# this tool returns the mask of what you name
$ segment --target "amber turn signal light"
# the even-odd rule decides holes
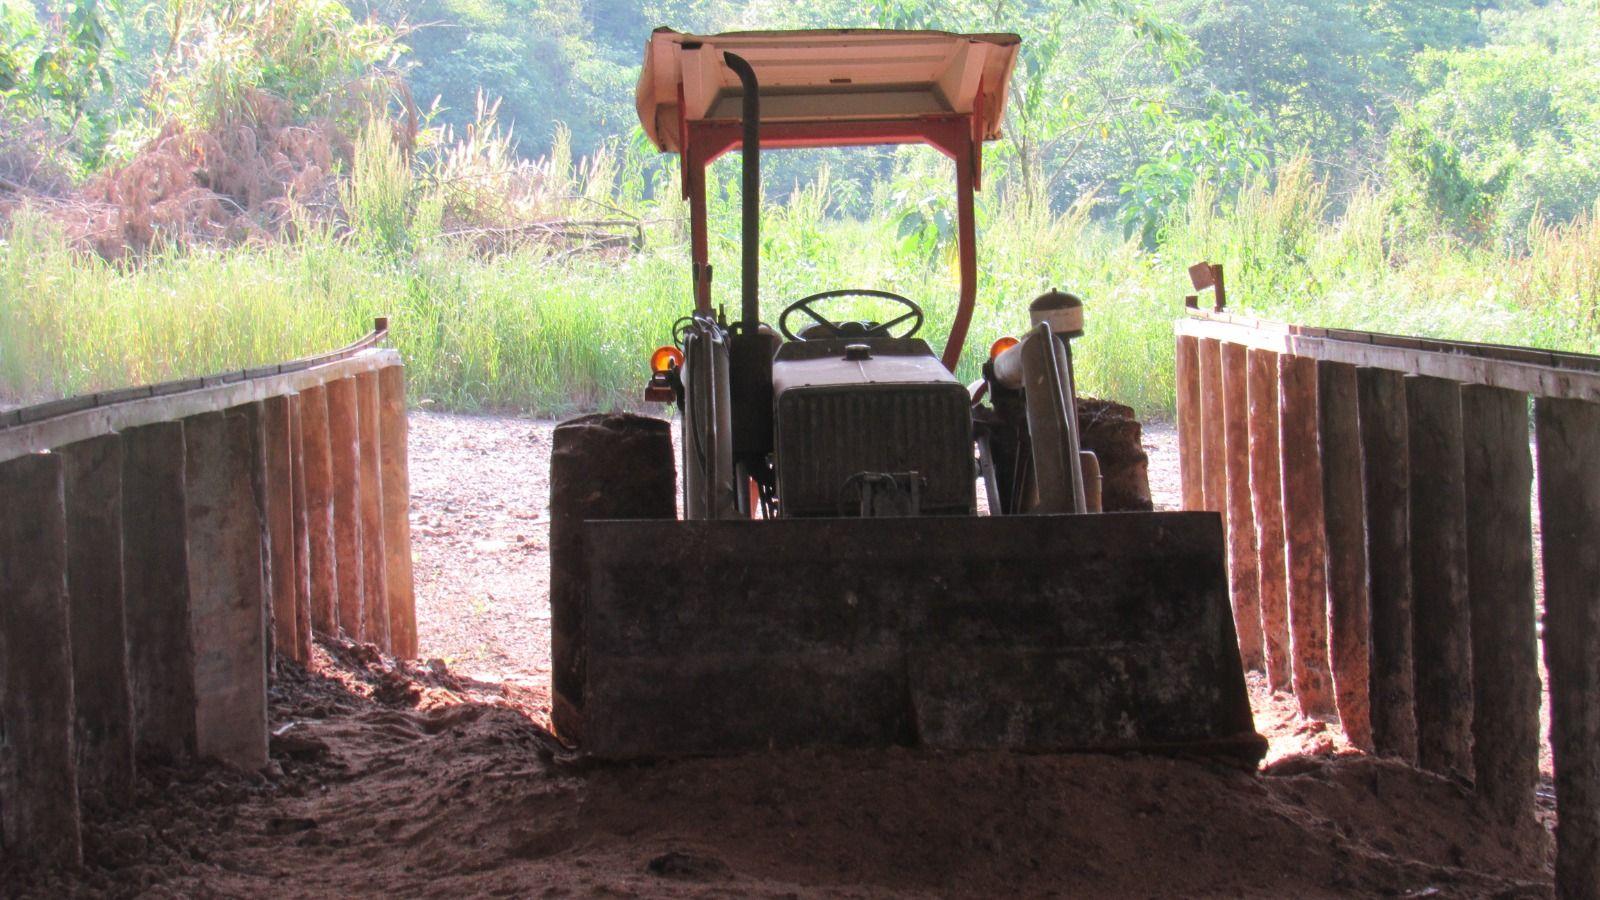
[[[996,358],[1019,343],[1019,339],[1009,336],[998,338],[991,346],[989,352],[989,357],[991,360]]]
[[[650,359],[650,368],[653,373],[665,373],[676,367],[681,366],[684,358],[682,352],[673,346],[663,346],[654,351]]]

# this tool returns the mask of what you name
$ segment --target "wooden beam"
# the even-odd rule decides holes
[[[271,679],[271,661],[275,653],[274,645],[272,596],[274,576],[266,515],[268,493],[264,401],[254,401],[223,411],[242,417],[250,453],[248,463],[253,510],[256,516],[257,564],[261,587],[261,609],[264,625],[262,634],[264,653],[261,657],[264,678]],[[197,644],[197,661],[202,648]],[[191,578],[195,563],[191,559]]]
[[[339,566],[334,519],[335,480],[328,422],[328,399],[326,386],[315,386],[301,392],[302,432],[301,450],[306,484],[306,518],[312,628],[331,637],[337,635],[340,583]]]
[[[1503,821],[1516,826],[1532,822],[1539,763],[1541,686],[1538,666],[1531,510],[1532,464],[1529,448],[1528,397],[1520,393],[1480,386],[1469,386],[1461,390],[1467,503],[1467,547],[1473,687],[1473,770],[1476,789]]]
[[[327,383],[328,434],[331,459],[332,525],[338,584],[337,624],[348,640],[367,641],[361,518],[362,471],[360,457],[358,400],[354,377]]]
[[[1252,516],[1257,528],[1257,545],[1259,549],[1259,595],[1261,604],[1265,662],[1269,686],[1274,690],[1291,691],[1293,682],[1293,663],[1288,621],[1287,578],[1283,516],[1278,413],[1279,391],[1278,356],[1270,351],[1248,350],[1247,355],[1249,422],[1249,453],[1251,473]]]
[[[1370,706],[1374,750],[1412,763],[1416,762],[1417,744],[1415,713],[1410,524],[1410,473],[1405,378],[1400,372],[1362,367],[1357,373],[1369,584],[1370,624]]]
[[[198,754],[251,772],[267,764],[266,656],[268,595],[263,570],[263,516],[255,498],[255,417],[240,409],[196,415],[185,419],[190,589],[194,657],[196,744]]]
[[[1321,448],[1329,626],[1329,655],[1340,722],[1352,745],[1370,752],[1373,748],[1369,696],[1369,650],[1370,630],[1366,533],[1356,368],[1343,363],[1318,362],[1319,443]]]
[[[124,433],[123,512],[126,616],[131,690],[134,705],[138,753],[169,763],[195,755],[195,692],[188,563],[184,427],[180,421],[138,426]]]
[[[1556,894],[1563,899],[1600,897],[1600,731],[1600,567],[1600,482],[1594,469],[1600,457],[1600,405],[1569,400],[1540,399],[1536,404],[1536,443],[1545,599],[1544,655],[1549,676],[1551,735],[1557,805]]]
[[[391,639],[395,656],[410,658],[418,656],[412,552],[409,519],[410,506],[408,456],[408,425],[405,388],[405,369],[399,365],[380,370],[380,425],[385,555]]]
[[[1318,444],[1317,383],[1316,360],[1282,355],[1279,360],[1280,390],[1279,401],[1280,461],[1288,577],[1288,599],[1295,691],[1302,713],[1308,717],[1332,716],[1336,711],[1328,654],[1324,522],[1321,461]]]
[[[1241,660],[1247,670],[1261,671],[1265,668],[1256,527],[1254,522],[1250,481],[1248,382],[1246,348],[1236,344],[1222,344],[1222,365],[1227,517],[1226,524],[1231,596]]]
[[[304,441],[303,394],[297,394],[290,396],[291,422],[290,440],[293,520],[292,524],[294,548],[295,644],[292,657],[303,663],[310,661],[312,628],[310,573],[310,556],[305,468]]]
[[[289,396],[277,396],[262,401],[262,431],[266,489],[263,493],[267,546],[269,557],[273,644],[277,653],[297,662],[300,643],[297,635],[296,588],[293,463],[290,443],[292,427]]]
[[[1432,771],[1470,778],[1472,691],[1470,609],[1467,594],[1466,505],[1460,385],[1445,379],[1415,376],[1406,378],[1411,482],[1410,510],[1413,592],[1413,639],[1419,766]]]
[[[357,419],[361,470],[360,515],[361,519],[365,638],[387,652],[392,652],[391,631],[387,592],[387,564],[384,546],[384,534],[381,447],[379,420],[380,403],[377,372],[368,372],[355,376],[358,414]]]
[[[6,502],[0,515],[0,724],[4,724],[0,748],[0,837],[7,855],[70,867],[82,863],[74,727],[73,666],[69,626],[67,532],[61,458],[53,454],[39,454],[0,463],[0,497]]]
[[[1175,377],[1177,425],[1183,510],[1196,511],[1204,509],[1203,463],[1201,446],[1202,434],[1198,341],[1192,337],[1181,335],[1176,338]]]
[[[68,547],[68,576],[79,789],[82,796],[95,797],[113,807],[132,801],[135,775],[133,710],[130,691],[125,609],[123,527],[123,446],[121,436],[106,435],[56,449],[63,461]]]
[[[1204,509],[1222,514],[1226,528],[1226,450],[1221,357],[1221,344],[1215,340],[1201,340],[1198,349],[1201,409],[1201,475]]]

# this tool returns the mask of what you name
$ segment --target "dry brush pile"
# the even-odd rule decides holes
[[[206,130],[193,130],[170,122],[125,164],[107,168],[74,188],[48,167],[33,168],[43,175],[0,185],[0,220],[25,207],[37,209],[59,225],[73,243],[113,261],[134,257],[161,246],[186,246],[214,242],[235,243],[284,237],[302,209],[314,218],[326,217],[336,209],[335,173],[350,162],[352,144],[329,119],[295,123],[287,103],[266,93],[252,91],[237,111]]]
[[[324,213],[335,208],[335,168],[350,157],[351,143],[327,120],[298,124],[290,121],[287,104],[266,94],[251,95],[245,115],[230,118],[208,131],[195,133],[170,124],[128,164],[100,174],[87,184],[76,205],[65,210],[71,233],[109,259],[142,253],[162,243],[185,245],[212,241],[239,242],[280,237],[294,219],[295,208]]]
[[[492,256],[536,244],[563,254],[633,252],[643,245],[643,222],[621,206],[619,155],[608,149],[574,161],[563,139],[549,156],[532,159],[519,156],[512,136],[496,121],[496,104],[480,102],[477,122],[458,135],[447,128],[424,129],[402,82],[388,82],[386,96],[364,95],[365,115],[297,119],[289,102],[263,91],[247,91],[236,108],[205,129],[169,122],[124,164],[108,168],[75,185],[65,170],[51,164],[47,134],[22,132],[0,139],[0,235],[11,216],[23,209],[35,209],[57,225],[74,245],[111,261],[134,260],[155,249],[291,241],[306,227],[324,227],[343,237],[359,231],[374,218],[370,198],[381,197],[379,216],[392,213],[409,238],[458,240],[480,255]],[[365,120],[365,132],[359,133],[347,123]]]

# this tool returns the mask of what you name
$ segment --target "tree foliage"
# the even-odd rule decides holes
[[[0,127],[15,126],[26,117],[50,120],[79,153],[94,160],[103,142],[107,123],[95,101],[112,91],[111,62],[116,55],[104,11],[96,0],[78,0],[61,10],[51,22],[42,22],[31,5],[11,0],[0,0],[0,104]]]
[[[1497,38],[1484,47],[1427,51],[1417,57],[1414,68],[1423,91],[1409,108],[1391,143],[1391,177],[1403,206],[1416,215],[1436,214],[1463,237],[1492,237],[1516,246],[1526,240],[1529,226],[1539,220],[1568,221],[1592,209],[1600,190],[1600,45],[1600,7],[1554,5],[1491,21]]]
[[[1534,223],[1567,221],[1594,206],[1600,178],[1600,7],[1578,0],[815,0],[191,0],[0,0],[0,123],[43,123],[84,172],[125,156],[169,122],[207,128],[261,92],[286,101],[301,118],[342,118],[353,137],[375,103],[412,98],[430,124],[462,134],[487,98],[525,156],[548,154],[560,135],[579,156],[638,145],[632,94],[644,42],[656,25],[701,32],[766,28],[887,27],[1016,32],[1023,37],[1002,141],[988,149],[987,187],[1024,206],[1058,212],[1076,204],[1120,221],[1150,244],[1202,184],[1220,204],[1291,159],[1307,156],[1336,209],[1359,193],[1380,192],[1405,213],[1408,228],[1517,245]],[[769,190],[777,200],[827,171],[832,214],[860,215],[873,203],[904,203],[912,233],[927,236],[943,214],[925,190],[941,163],[891,149],[776,153],[767,167]],[[662,178],[664,162],[641,165],[641,197]]]

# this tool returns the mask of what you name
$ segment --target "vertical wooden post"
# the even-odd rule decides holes
[[[361,517],[363,581],[366,638],[385,651],[392,651],[391,624],[389,619],[384,535],[381,448],[379,421],[379,389],[377,372],[369,371],[356,375],[361,476],[360,513]]]
[[[290,444],[293,518],[295,621],[296,645],[293,657],[303,663],[310,660],[312,629],[307,487],[305,473],[303,399],[299,393],[290,397]]]
[[[1411,375],[1406,379],[1411,479],[1410,511],[1413,591],[1413,640],[1419,765],[1427,770],[1470,777],[1472,691],[1470,609],[1467,596],[1466,505],[1460,390],[1456,381]]]
[[[188,571],[188,552],[185,477],[185,436],[182,422],[163,422],[124,431],[123,505],[124,585],[131,693],[134,705],[137,752],[168,761],[191,756],[195,753],[195,686]]]
[[[1336,713],[1328,661],[1324,523],[1321,461],[1318,448],[1317,369],[1314,359],[1283,355],[1279,361],[1280,392],[1279,399],[1280,450],[1290,626],[1295,693],[1305,716],[1326,716]]]
[[[1370,612],[1370,700],[1374,750],[1415,763],[1417,750],[1413,664],[1409,448],[1404,374],[1388,370],[1361,367],[1357,374],[1364,494],[1366,517]]]
[[[190,592],[195,653],[196,741],[198,753],[248,771],[267,764],[266,653],[267,588],[263,574],[262,515],[256,504],[255,417],[241,409],[195,415],[185,420]]]
[[[54,451],[62,457],[67,531],[68,577],[79,790],[82,797],[97,796],[113,806],[132,800],[135,775],[133,713],[129,682],[124,592],[122,492],[123,447],[119,435],[105,435],[64,446]]]
[[[1532,821],[1538,770],[1541,689],[1537,661],[1531,510],[1532,464],[1529,452],[1528,397],[1522,393],[1472,384],[1461,389],[1467,504],[1467,550],[1474,708],[1472,721],[1474,782],[1478,793],[1505,823],[1520,824]]]
[[[325,635],[338,634],[341,583],[334,517],[335,478],[331,451],[328,392],[326,386],[316,386],[301,392],[302,428],[302,449],[306,487],[306,520],[312,627]]]
[[[1256,525],[1259,560],[1259,586],[1267,677],[1272,690],[1292,690],[1293,668],[1288,621],[1287,580],[1281,482],[1278,410],[1279,395],[1278,354],[1264,350],[1250,349],[1247,354],[1249,423],[1249,449],[1253,519]]]
[[[1201,408],[1198,340],[1193,336],[1179,335],[1176,340],[1175,373],[1177,423],[1183,509],[1192,511],[1204,509]]]
[[[0,784],[0,833],[7,854],[73,867],[82,862],[73,721],[74,705],[67,585],[67,535],[60,456],[36,453],[0,464],[0,631]]]
[[[1319,439],[1323,469],[1324,522],[1327,545],[1327,579],[1329,622],[1329,653],[1339,717],[1344,731],[1353,746],[1369,751],[1373,749],[1369,700],[1369,651],[1370,629],[1365,525],[1356,367],[1332,362],[1318,362]]]
[[[294,539],[293,468],[290,443],[291,433],[290,403],[288,396],[275,396],[262,400],[263,454],[266,472],[263,496],[267,541],[272,577],[270,583],[274,646],[279,654],[298,661],[301,642],[296,632],[298,620],[295,609],[296,593]]]
[[[361,521],[361,473],[357,392],[354,378],[345,378],[326,383],[328,430],[331,459],[332,525],[337,582],[337,624],[346,637],[354,641],[365,641],[364,574]]]
[[[231,407],[226,412],[242,417],[244,434],[250,450],[247,465],[252,505],[256,518],[256,534],[258,546],[256,556],[261,584],[260,607],[264,625],[260,635],[263,644],[262,652],[255,657],[261,660],[263,679],[271,679],[271,663],[275,655],[273,630],[275,617],[272,603],[274,576],[269,531],[267,525],[268,468],[267,464],[264,401],[254,401]],[[196,643],[197,673],[202,647]],[[191,558],[191,584],[195,564]]]
[[[1600,404],[1572,400],[1540,398],[1536,403],[1536,442],[1545,600],[1544,655],[1549,678],[1551,738],[1558,820],[1557,830],[1556,893],[1563,900],[1600,897],[1600,478],[1596,478],[1596,463],[1600,458]]]
[[[380,369],[380,424],[385,553],[391,640],[395,656],[410,658],[418,656],[409,514],[408,427],[405,393],[405,369],[399,365]]]
[[[1264,644],[1256,532],[1253,514],[1250,480],[1247,350],[1243,345],[1228,343],[1221,346],[1226,474],[1227,513],[1226,518],[1231,595],[1241,660],[1247,670],[1264,670]]]
[[[1199,341],[1199,360],[1201,405],[1201,441],[1202,477],[1204,509],[1222,513],[1226,529],[1226,448],[1221,356],[1220,341],[1206,338]]]

